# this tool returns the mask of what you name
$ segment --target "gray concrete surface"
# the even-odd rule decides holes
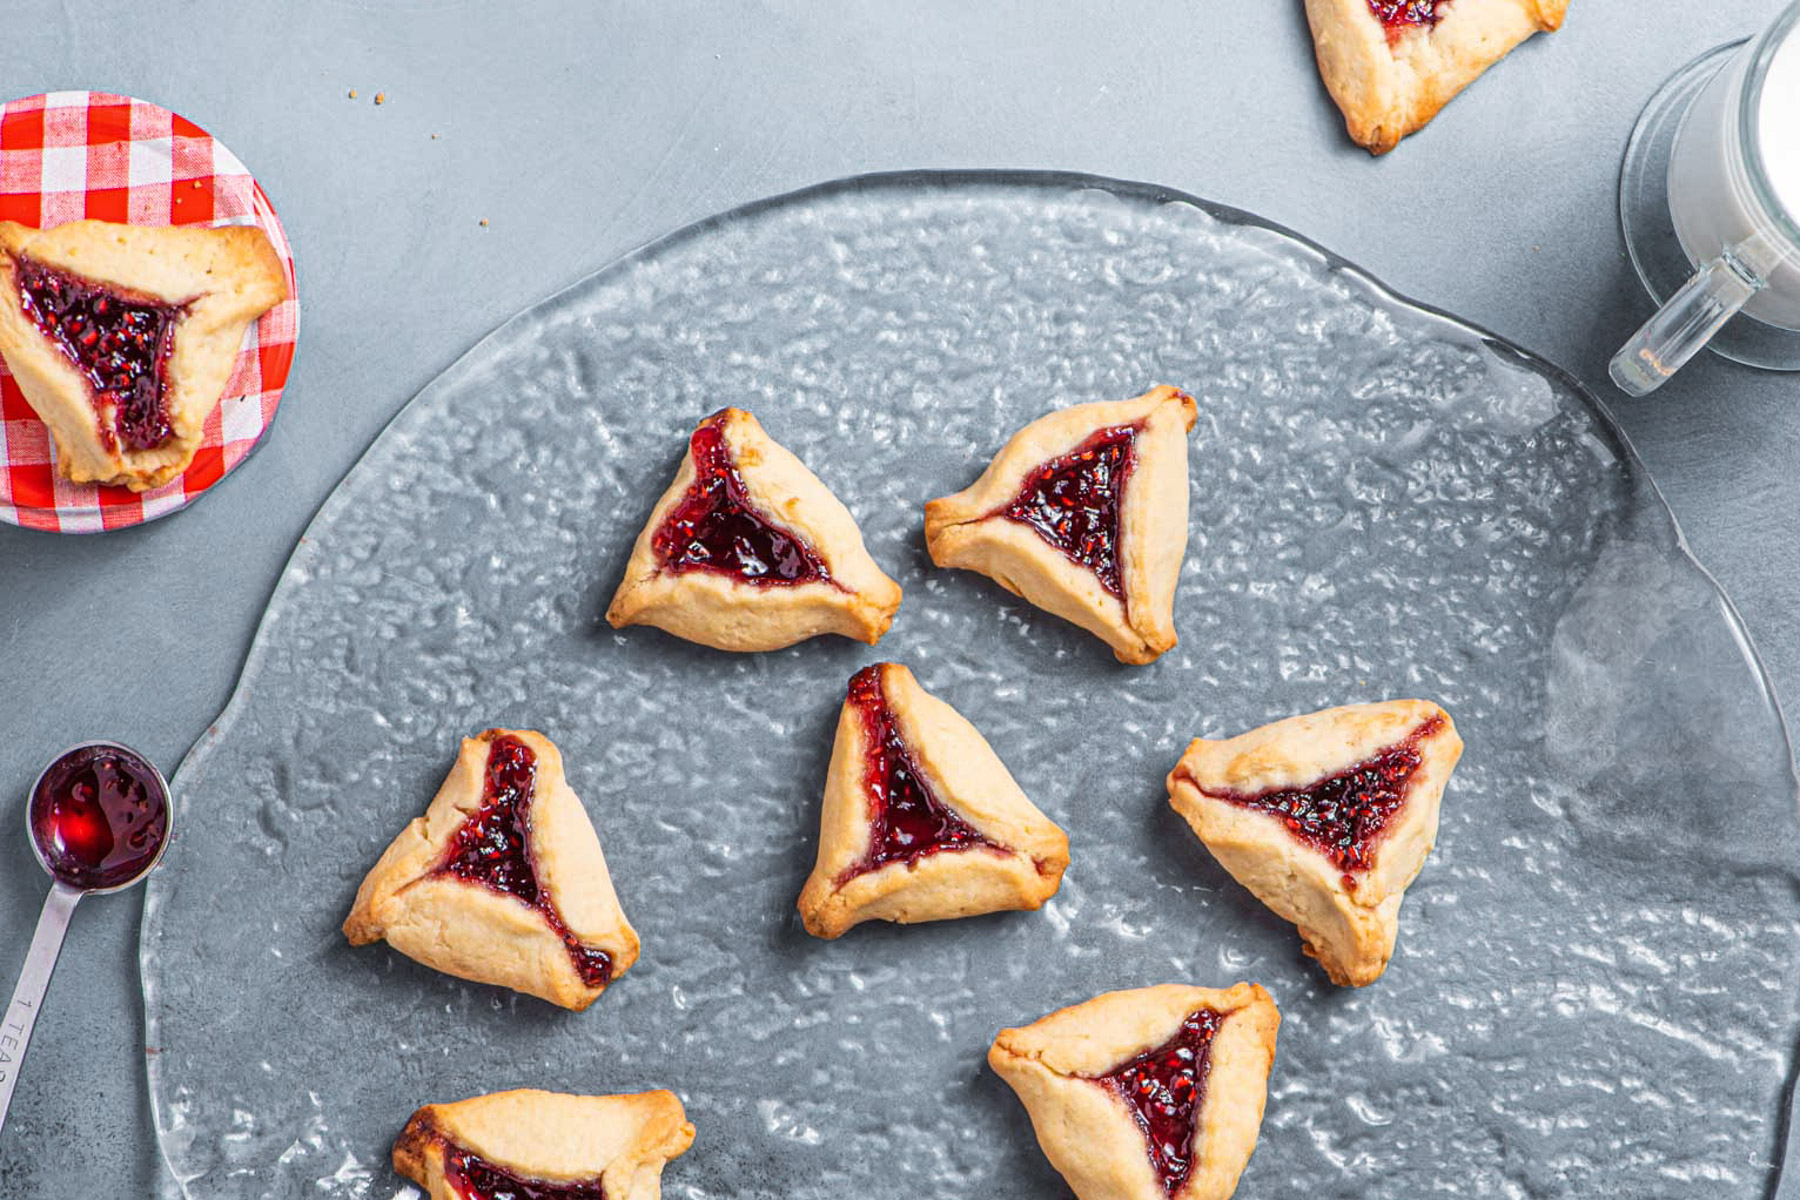
[[[1630,404],[1605,388],[1605,359],[1647,311],[1620,244],[1613,204],[1618,156],[1640,105],[1662,77],[1703,48],[1746,32],[1778,11],[1777,0],[1718,0],[1705,6],[1576,0],[1565,31],[1526,46],[1385,161],[1351,147],[1313,69],[1300,0],[1162,0],[1088,5],[953,0],[658,3],[545,0],[528,7],[457,0],[168,1],[8,0],[0,49],[0,93],[89,86],[152,98],[207,126],[253,168],[283,215],[298,261],[304,309],[301,348],[272,441],[192,511],[136,530],[87,539],[0,529],[0,825],[18,829],[23,792],[46,756],[80,736],[118,736],[170,770],[225,702],[276,574],[314,510],[386,421],[425,383],[499,321],[651,237],[740,202],[849,173],[920,166],[1057,167],[1159,182],[1268,215],[1356,260],[1403,292],[1468,317],[1562,364],[1610,398],[1703,560],[1737,601],[1782,693],[1800,696],[1800,580],[1796,576],[1800,380],[1702,360],[1651,401]],[[157,1161],[146,1102],[136,961],[138,895],[91,901],[79,910],[0,1148],[0,1196],[52,1199],[148,1195]],[[10,989],[46,886],[21,837],[0,838],[0,986]]]

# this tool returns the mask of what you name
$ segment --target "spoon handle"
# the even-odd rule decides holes
[[[20,1067],[73,911],[82,893],[58,881],[53,886],[42,909],[16,988],[0,1022],[0,1130],[4,1125]]]

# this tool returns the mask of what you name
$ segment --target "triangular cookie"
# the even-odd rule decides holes
[[[875,564],[849,511],[797,457],[771,439],[751,413],[728,407],[702,421],[691,437],[689,451],[639,536],[606,618],[615,627],[646,623],[688,640],[730,651],[776,650],[826,632],[874,643],[888,630],[901,600],[901,588]]]
[[[288,296],[283,266],[265,234],[255,227],[145,227],[84,220],[41,231],[11,222],[0,222],[0,353],[28,402],[56,439],[59,472],[70,481],[124,485],[140,492],[160,486],[184,472],[199,448],[206,419],[221,400],[248,325]]]
[[[926,504],[926,539],[935,564],[978,571],[1035,605],[1105,639],[1123,663],[1147,664],[1174,646],[1173,595],[1187,543],[1188,500],[1187,435],[1196,421],[1196,402],[1173,387],[1161,386],[1133,400],[1084,404],[1054,412],[1027,425],[1010,440],[971,488]]]
[[[505,986],[574,1010],[584,1009],[638,958],[639,942],[616,897],[597,834],[580,801],[566,783],[559,751],[537,732],[492,729],[463,742],[458,759],[428,809],[395,839],[363,882],[342,931],[355,946],[385,939],[394,949],[440,971],[466,979]]]
[[[1385,154],[1404,137],[1426,125],[1456,94],[1533,33],[1559,29],[1569,0],[1306,0],[1319,68],[1329,93],[1343,113],[1351,138],[1375,154]]]
[[[1307,954],[1319,960],[1334,984],[1366,986],[1382,974],[1393,952],[1403,892],[1417,876],[1435,841],[1441,796],[1463,748],[1449,714],[1427,701],[1403,700],[1336,708],[1279,721],[1223,741],[1195,740],[1167,779],[1170,801],[1224,868],[1277,914],[1299,927]]]
[[[676,1095],[663,1090],[627,1095],[581,1096],[520,1089],[447,1104],[428,1104],[416,1110],[393,1147],[394,1169],[425,1189],[427,1200],[498,1200],[502,1197],[541,1197],[545,1200],[659,1200],[663,1165],[687,1151],[696,1135]]]
[[[840,715],[825,790],[817,861],[797,904],[809,933],[834,939],[859,922],[880,919],[909,924],[1011,909],[1037,909],[1056,892],[1068,863],[1068,837],[1029,801],[981,734],[949,705],[927,693],[905,666],[884,662],[853,675]]]
[[[1232,1194],[1257,1142],[1281,1017],[1266,990],[1254,984],[1239,983],[1228,989],[1167,985],[1106,993],[1017,1029],[1000,1030],[988,1054],[989,1065],[1013,1088],[1026,1108],[1044,1154],[1080,1200],[1224,1200]]]

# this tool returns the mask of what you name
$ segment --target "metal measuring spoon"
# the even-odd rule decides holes
[[[95,741],[76,746],[53,759],[34,781],[27,807],[27,832],[39,863],[53,879],[14,993],[0,1021],[0,1125],[2,1129],[22,1061],[75,905],[84,895],[114,893],[139,883],[160,861],[171,830],[172,816],[167,783],[149,760],[117,742]]]

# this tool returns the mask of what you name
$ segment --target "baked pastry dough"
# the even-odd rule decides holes
[[[797,457],[773,440],[749,412],[728,407],[702,421],[691,438],[689,451],[639,536],[606,618],[615,627],[646,623],[688,640],[730,651],[776,650],[826,632],[874,643],[888,630],[901,600],[901,589],[869,557],[851,513]]]
[[[1224,1200],[1232,1194],[1257,1142],[1280,1019],[1274,1002],[1260,985],[1239,983],[1225,990],[1173,984],[1106,993],[1020,1028],[1000,1030],[988,1054],[989,1065],[1014,1089],[1030,1116],[1042,1151],[1080,1200]]]
[[[138,492],[156,488],[179,476],[191,463],[202,441],[204,422],[223,397],[248,325],[288,296],[282,264],[264,232],[254,227],[143,227],[82,219],[44,231],[0,220],[0,352],[26,399],[54,436],[59,474],[76,483],[122,484]]]
[[[971,488],[926,504],[926,542],[936,565],[978,571],[1038,607],[1085,628],[1108,643],[1123,663],[1149,664],[1177,643],[1173,619],[1174,592],[1186,547],[1188,511],[1187,434],[1197,420],[1194,399],[1172,387],[1160,386],[1133,400],[1078,405],[1043,416],[1015,434]]]
[[[1341,707],[1279,721],[1223,741],[1195,740],[1166,780],[1171,803],[1224,868],[1274,912],[1300,928],[1305,953],[1319,960],[1334,984],[1366,986],[1382,974],[1394,950],[1399,906],[1434,844],[1442,792],[1462,752],[1462,743],[1448,714],[1429,701],[1403,700]]]
[[[547,737],[535,732],[491,729],[464,741],[456,763],[425,813],[400,833],[362,883],[342,930],[354,946],[382,940],[421,963],[460,978],[505,986],[571,1009],[583,1010],[636,961],[640,941],[619,906],[597,835],[579,799],[566,783],[560,753]]]
[[[517,1089],[447,1104],[427,1104],[414,1113],[393,1147],[393,1167],[425,1190],[427,1200],[492,1200],[497,1195],[515,1194],[518,1183],[548,1185],[541,1193],[578,1200],[659,1200],[662,1167],[688,1149],[696,1135],[678,1098],[666,1089],[630,1095],[582,1096]]]
[[[1378,156],[1394,148],[1402,138],[1426,125],[1456,94],[1533,33],[1560,28],[1569,0],[1306,0],[1318,64],[1327,89],[1342,112],[1352,139]]]
[[[797,903],[808,932],[834,939],[862,921],[922,922],[1011,909],[1037,909],[1057,891],[1069,860],[1067,835],[1030,802],[980,733],[949,705],[927,693],[906,667],[888,662],[865,668],[852,678],[838,724],[826,784],[817,861]]]

